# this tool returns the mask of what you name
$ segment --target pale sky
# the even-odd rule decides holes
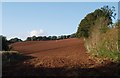
[[[22,39],[26,39],[27,36],[31,36],[35,35],[37,36],[44,35],[48,36],[49,35],[65,35],[75,33],[77,30],[78,25],[83,18],[89,13],[94,11],[96,9],[101,8],[101,7],[106,5],[111,6],[109,7],[115,6],[116,10],[117,13],[118,11],[118,3],[116,2],[3,2],[2,5],[2,34],[6,36],[9,39],[15,37],[21,38]]]

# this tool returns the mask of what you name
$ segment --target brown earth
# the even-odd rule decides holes
[[[51,76],[55,77],[58,76],[65,76],[75,78],[73,77],[92,78],[97,78],[106,76],[110,78],[111,76],[117,77],[116,75],[114,76],[113,73],[114,72],[115,74],[116,70],[115,69],[113,70],[116,64],[113,63],[105,60],[103,61],[102,61],[99,59],[92,58],[90,54],[87,53],[85,47],[84,48],[84,43],[83,39],[79,39],[74,38],[70,39],[59,40],[47,41],[31,41],[21,42],[15,43],[11,45],[12,49],[20,52],[28,56],[34,57],[34,58],[26,60],[21,63],[19,63],[12,68],[11,67],[12,72],[19,72],[15,74],[15,76],[21,73],[21,75],[34,76],[40,77],[41,78]],[[12,74],[14,73],[7,73],[7,75]],[[111,67],[108,66],[111,65]],[[6,70],[8,69],[3,69]],[[24,74],[23,72],[24,69]],[[111,73],[113,74],[110,74]]]
[[[37,64],[43,62],[41,63],[51,64],[50,67],[54,66],[56,67],[63,66],[67,64],[68,65],[74,64],[75,65],[86,65],[87,67],[87,64],[92,65],[94,64],[95,66],[95,62],[94,61],[90,59],[89,54],[88,55],[85,49],[84,44],[84,43],[82,39],[78,39],[75,38],[71,39],[60,40],[48,41],[32,41],[22,42],[16,43],[11,45],[12,49],[28,55],[35,57],[38,57],[29,61],[32,63],[33,63]],[[42,65],[45,66],[47,65]]]

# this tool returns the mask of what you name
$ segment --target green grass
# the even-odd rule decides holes
[[[94,29],[96,31],[93,31],[92,37],[88,39],[85,41],[85,45],[89,53],[91,53],[91,54],[101,58],[107,58],[111,60],[111,61],[115,61],[120,62],[120,48],[119,50],[120,44],[120,36],[118,36],[119,30],[117,27],[116,28],[112,28],[106,31],[108,32],[104,33],[100,33],[99,31],[100,30]]]
[[[119,52],[111,51],[110,51],[105,48],[102,48],[97,51],[99,52],[92,52],[94,55],[100,58],[106,58],[114,62],[119,62],[120,61],[120,57],[119,59],[120,55]]]
[[[120,57],[119,59],[120,56],[118,46],[118,29],[117,28],[113,28],[113,29],[108,30],[106,33],[101,35],[101,40],[97,43],[99,44],[98,47],[98,56],[103,57],[105,57],[111,59],[113,61],[119,61]]]

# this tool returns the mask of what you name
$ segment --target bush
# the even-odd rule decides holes
[[[85,44],[86,47],[89,52],[98,57],[104,57],[112,60],[113,61],[119,61],[120,54],[119,53],[119,46],[118,39],[119,41],[118,36],[118,28],[116,27],[117,28],[112,28],[110,29],[105,33],[100,34],[95,36],[95,35],[88,39],[86,39]]]
[[[0,51],[5,51],[9,50],[8,42],[5,36],[1,36],[0,34]]]
[[[104,19],[103,20],[102,18],[103,22],[100,24],[104,23],[104,21],[105,21],[106,25],[102,25],[100,29],[101,31],[101,32],[105,33],[107,30],[110,24],[112,24],[112,18],[115,18],[116,13],[114,13],[115,9],[114,7],[110,8],[107,6],[102,7],[101,9],[97,9],[93,12],[86,15],[84,19],[83,18],[79,25],[76,35],[78,38],[81,37],[83,37],[88,38],[91,34],[92,28],[96,25],[94,25],[96,21],[97,20],[102,17],[103,19],[104,16],[105,20]]]
[[[2,61],[3,65],[5,63],[13,63],[21,61],[24,59],[24,55],[16,51],[3,51],[1,52],[2,56]]]

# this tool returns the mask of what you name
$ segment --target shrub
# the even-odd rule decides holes
[[[1,52],[2,56],[2,61],[3,65],[5,63],[12,63],[22,61],[24,59],[24,55],[16,51],[3,51]]]
[[[110,59],[114,61],[119,61],[120,53],[119,55],[119,51],[118,36],[118,28],[116,27],[117,28],[112,28],[110,29],[105,33],[100,34],[90,38],[85,41],[85,45],[88,51],[94,55],[98,57],[104,57]]]
[[[103,18],[104,16],[106,25],[102,25],[100,29],[101,31],[101,32],[105,33],[107,30],[110,24],[112,24],[112,18],[115,18],[116,13],[114,13],[115,9],[114,7],[110,8],[107,6],[105,6],[99,9],[97,9],[93,12],[86,15],[84,19],[83,18],[79,25],[76,35],[78,38],[80,37],[84,37],[87,38],[91,35],[91,31],[93,30],[91,30],[93,26],[96,26],[94,25],[96,21],[97,20],[102,17]],[[103,20],[102,18],[103,22],[100,24],[104,23],[104,18]]]
[[[3,51],[1,50],[5,51],[9,50],[8,42],[5,36],[1,36],[0,34],[0,51]]]

